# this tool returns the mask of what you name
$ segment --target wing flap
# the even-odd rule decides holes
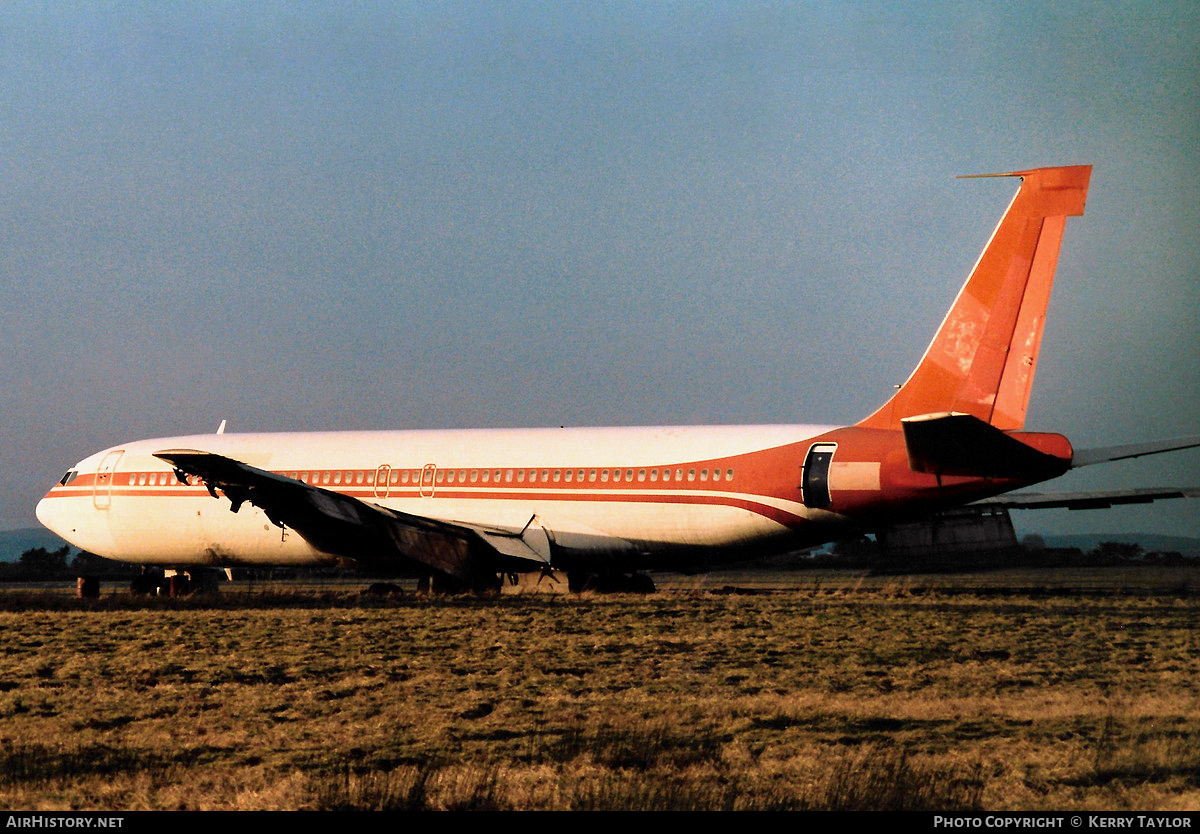
[[[536,561],[546,565],[550,563],[549,555],[538,552],[520,535],[483,530],[479,530],[479,534],[487,544],[499,552],[514,558],[529,561]]]

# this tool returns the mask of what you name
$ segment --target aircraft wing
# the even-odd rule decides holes
[[[218,454],[189,449],[170,449],[156,452],[154,456],[172,465],[178,478],[188,484],[191,477],[200,478],[214,497],[222,494],[231,501],[231,510],[237,512],[244,502],[259,507],[275,525],[295,531],[316,549],[366,565],[393,566],[406,563],[418,563],[462,580],[475,587],[491,585],[498,571],[536,569],[549,563],[549,553],[530,546],[520,532],[428,518],[391,509],[261,469]]]
[[[975,502],[971,506],[995,506],[1010,509],[1039,509],[1064,508],[1073,510],[1092,509],[1102,509],[1121,504],[1142,504],[1164,499],[1200,497],[1200,487],[1194,488],[1152,488],[1125,490],[1070,492],[1058,493],[1010,493]]]
[[[1160,441],[1077,450],[1074,455],[1071,466],[1077,468],[1098,463],[1125,459],[1200,446],[1200,434]]]

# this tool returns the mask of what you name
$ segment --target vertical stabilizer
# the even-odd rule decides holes
[[[1082,215],[1092,166],[1070,166],[988,175],[1022,177],[1022,184],[916,369],[891,400],[858,425],[869,428],[899,429],[904,418],[941,412],[967,413],[1002,430],[1020,430],[1023,426],[1066,217]]]

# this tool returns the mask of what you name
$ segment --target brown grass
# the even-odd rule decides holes
[[[517,595],[490,599],[362,599],[350,590],[228,592],[217,601],[72,601],[58,595],[0,593],[0,802],[9,808],[634,809],[1193,809],[1200,806],[1200,606],[1194,574],[1099,589],[1062,575],[1028,574],[1006,591],[998,579],[807,579],[802,589],[750,593],[670,590],[643,597]]]

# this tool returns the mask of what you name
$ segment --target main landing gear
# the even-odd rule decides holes
[[[206,568],[183,571],[143,568],[143,572],[130,583],[130,592],[136,596],[154,595],[158,596],[185,597],[198,593],[218,593],[221,580],[224,575],[221,571]]]

